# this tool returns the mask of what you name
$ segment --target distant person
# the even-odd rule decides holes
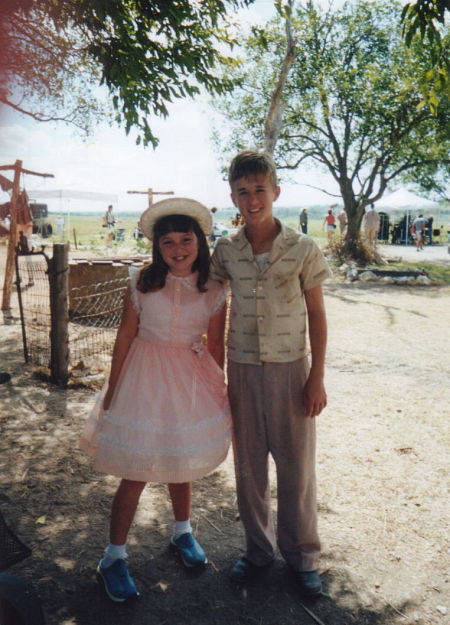
[[[430,215],[427,220],[426,224],[427,228],[427,232],[428,236],[429,244],[432,245],[433,229],[433,223],[434,219],[432,215]]]
[[[327,214],[324,219],[323,224],[323,228],[326,224],[327,235],[328,241],[331,242],[334,236],[334,233],[336,228],[335,219],[332,208],[330,208]]]
[[[417,251],[423,251],[423,242],[425,234],[425,220],[421,212],[418,217],[413,221],[413,229],[415,241],[417,247]]]
[[[34,244],[32,239],[33,229],[33,222],[31,221],[26,224],[17,224],[17,239],[20,251],[26,255],[26,263],[28,278],[28,282],[27,286],[30,287],[34,286],[34,265],[32,253],[34,248]]]
[[[342,236],[345,232],[345,229],[347,225],[348,220],[347,219],[347,215],[345,209],[343,208],[337,217],[339,223],[340,233]]]
[[[380,227],[380,218],[378,213],[375,208],[374,204],[372,203],[369,208],[366,212],[364,216],[364,222],[363,220],[365,235],[365,240],[368,246],[374,249],[376,240]]]
[[[64,232],[64,219],[62,215],[60,215],[57,217],[56,224],[56,232],[57,236],[62,237]]]
[[[239,212],[237,212],[232,220],[232,225],[235,227],[239,227],[241,224],[241,216]]]
[[[198,567],[208,562],[205,553],[194,537],[190,521],[192,482],[211,472],[226,458],[230,442],[231,420],[223,369],[227,288],[209,277],[210,254],[206,238],[212,226],[210,211],[197,201],[183,198],[171,198],[155,203],[144,212],[140,222],[143,233],[153,242],[152,262],[141,268],[130,268],[130,284],[125,295],[123,313],[114,348],[109,379],[91,412],[80,440],[80,447],[94,458],[94,467],[101,472],[121,478],[112,506],[110,520],[110,541],[97,568],[110,600],[121,602],[139,593],[127,569],[127,536],[146,482],[167,483],[175,520],[169,543],[187,568]],[[205,346],[202,339],[205,334],[208,338]]]
[[[212,228],[211,233],[209,237],[209,240],[212,247],[214,247],[215,241],[216,241],[215,224],[214,218],[217,211],[217,207],[213,207],[209,210],[211,210],[212,220]]]
[[[113,212],[113,205],[109,205],[106,212],[104,216],[104,225],[110,230],[114,230],[116,220],[115,216]]]
[[[303,208],[301,212],[300,211],[299,220],[300,226],[303,234],[307,234],[308,228],[308,218],[307,209]]]

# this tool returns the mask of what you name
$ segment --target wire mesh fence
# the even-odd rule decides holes
[[[68,326],[69,344],[69,369],[90,369],[95,372],[102,371],[108,367],[117,330],[120,323],[124,295],[129,279],[126,275],[112,279],[71,288],[68,295],[69,322]],[[24,332],[24,347],[27,360],[39,366],[49,367],[51,356],[50,332],[51,328],[50,293],[47,259],[43,253],[35,253],[27,255],[17,255],[17,283],[19,298],[21,303]]]
[[[26,346],[29,361],[35,364],[45,366],[49,365],[51,352],[50,337],[51,318],[50,311],[50,290],[47,270],[48,270],[46,258],[43,253],[34,253],[30,255],[18,255],[17,259],[18,281],[18,291],[22,304],[23,323],[25,328]]]
[[[108,365],[117,330],[120,323],[123,304],[123,298],[128,282],[128,277],[120,277],[100,283],[96,283],[74,288],[70,290],[69,327],[69,354],[72,367],[89,368],[95,367],[101,369]]]

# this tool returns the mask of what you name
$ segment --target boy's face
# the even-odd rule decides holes
[[[232,190],[231,197],[234,204],[239,210],[248,226],[260,224],[268,220],[273,220],[272,209],[273,202],[276,201],[280,193],[280,186],[274,186],[268,174],[257,174],[239,178],[232,183]]]

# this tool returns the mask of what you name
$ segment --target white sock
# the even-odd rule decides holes
[[[186,533],[192,533],[192,528],[190,523],[190,519],[185,520],[187,521],[176,521],[174,522],[173,531],[174,537],[177,538],[183,534]]]
[[[109,544],[104,551],[104,556],[102,559],[102,567],[106,568],[110,566],[118,559],[126,559],[127,555],[126,550],[126,544],[121,545],[117,545]]]

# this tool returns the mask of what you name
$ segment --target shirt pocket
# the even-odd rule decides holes
[[[298,301],[301,296],[301,287],[298,275],[294,274],[278,274],[274,276],[273,289],[276,301],[285,304],[290,304]]]

